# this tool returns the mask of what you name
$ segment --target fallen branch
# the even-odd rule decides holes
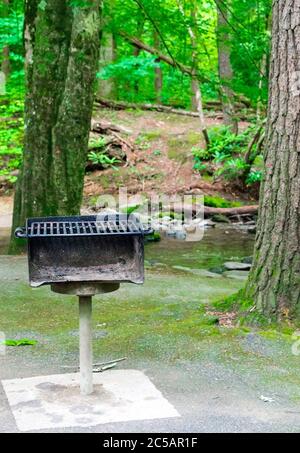
[[[212,207],[204,206],[204,216],[207,217],[218,214],[221,214],[226,216],[239,215],[246,215],[244,214],[254,215],[258,213],[258,205],[249,205],[251,206],[246,206],[231,208],[216,208]]]
[[[132,134],[132,130],[131,130],[120,125],[114,125],[116,124],[100,121],[93,121],[91,126],[91,130],[92,132],[96,132],[102,134],[107,134],[110,132],[116,132],[128,134]]]
[[[177,109],[172,107],[155,104],[146,103],[140,104],[126,102],[120,101],[115,101],[97,98],[95,102],[100,105],[109,108],[116,110],[124,110],[128,109],[139,110],[143,110],[156,111],[166,113],[174,113],[179,115],[190,116],[198,118],[198,113],[196,112],[187,111],[182,109]]]
[[[184,206],[184,213],[195,216],[201,212],[204,208],[204,217],[210,217],[214,215],[220,214],[225,216],[242,215],[254,215],[258,213],[258,205],[253,205],[245,206],[230,208],[218,208],[206,206],[202,206],[198,204],[188,207]],[[183,209],[182,205],[174,203],[170,210],[178,213],[182,213]]]
[[[129,35],[123,31],[119,31],[119,34],[132,45],[151,54],[155,56],[160,60],[164,62],[173,67],[178,68],[181,72],[189,75],[194,77],[194,72],[193,68],[191,68],[183,64],[164,54],[159,50],[148,45],[137,38]],[[211,83],[210,80],[198,74],[197,73],[197,77],[200,82]]]
[[[175,114],[190,117],[199,118],[198,112],[191,111],[158,104],[144,103],[139,104],[135,103],[131,103],[122,101],[115,101],[99,98],[94,102],[102,107],[118,110],[125,110],[129,109],[136,110],[155,111],[165,113]],[[204,103],[204,109],[208,110],[212,110],[216,107],[220,106],[221,110],[221,104],[216,101],[209,101],[208,103]],[[206,118],[213,118],[222,119],[224,114],[220,111],[211,112],[205,114]],[[241,115],[237,114],[239,121],[248,121],[252,118],[251,115],[246,115],[241,113]]]

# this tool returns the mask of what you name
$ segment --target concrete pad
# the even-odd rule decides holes
[[[30,378],[7,380],[1,381],[19,430],[26,431],[72,427],[88,427],[108,423],[167,418],[180,416],[174,407],[160,393],[145,374],[137,370],[112,370],[94,375],[94,391],[92,395],[86,396],[80,395],[79,380],[79,373],[34,377]]]

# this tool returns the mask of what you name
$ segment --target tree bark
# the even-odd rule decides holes
[[[99,71],[105,66],[112,63],[115,59],[115,40],[112,32],[106,32],[102,34],[101,39],[100,54],[100,58]],[[101,79],[98,86],[98,95],[107,98],[115,98],[115,81],[113,78],[105,79],[105,80]]]
[[[258,228],[255,247],[253,268],[250,274],[246,289],[246,296],[254,300],[257,310],[267,316],[270,320],[286,318],[300,318],[300,128],[300,92],[299,88],[300,62],[299,54],[300,42],[300,0],[278,0],[273,2],[272,50],[271,57],[269,99],[268,116],[265,147],[265,174],[261,189]]]
[[[2,51],[2,55],[1,70],[5,76],[5,77],[6,82],[10,74],[11,69],[10,60],[10,50],[8,45],[7,45],[3,47]],[[7,16],[8,18],[9,12],[10,0],[3,0],[4,5],[4,10],[5,16]]]
[[[57,215],[74,215],[79,213],[82,197],[85,164],[92,110],[94,85],[99,55],[99,26],[100,12],[99,1],[95,0],[84,7],[71,7],[69,0],[49,0],[45,6],[37,0],[26,0],[24,35],[26,56],[26,73],[25,130],[23,164],[17,184],[14,204],[13,231],[18,226],[23,225],[27,217]],[[18,247],[12,235],[10,252],[17,251]]]
[[[217,26],[217,35],[218,57],[219,74],[220,82],[220,91],[223,110],[224,118],[224,123],[231,128],[232,132],[236,134],[238,133],[238,123],[235,117],[234,104],[234,93],[230,86],[233,77],[233,73],[230,58],[230,37],[228,31],[228,13],[227,6],[223,0],[216,0],[218,17]]]
[[[163,77],[162,68],[159,66],[154,68],[154,79],[155,99],[156,101],[159,105],[162,101],[162,95],[163,81]],[[153,35],[154,47],[158,49],[160,48],[160,41],[159,36],[156,30],[155,29]],[[156,59],[156,62],[158,63],[161,61],[158,59]]]
[[[137,36],[142,36],[144,30],[145,20],[145,16],[142,10],[139,8],[137,12],[137,16],[136,31]],[[138,97],[139,93],[139,81],[135,80],[133,84],[134,92],[135,92],[135,96]],[[138,57],[140,54],[141,50],[139,47],[135,46],[133,48],[133,56]]]
[[[192,75],[191,85],[193,96],[193,102],[195,106],[198,113],[199,120],[200,124],[200,128],[205,142],[205,146],[208,147],[210,143],[208,132],[206,127],[204,114],[203,109],[202,96],[200,83],[197,77],[198,62],[197,47],[197,38],[196,33],[193,29],[191,25],[187,24],[187,30],[191,41],[192,57],[192,70],[191,77]],[[197,15],[197,4],[192,1],[191,19],[194,24],[196,23]],[[178,6],[181,13],[185,20],[185,13],[184,8],[180,1],[178,0]]]

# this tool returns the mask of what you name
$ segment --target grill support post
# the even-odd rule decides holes
[[[93,391],[93,363],[92,340],[92,296],[79,296],[79,307],[80,347],[80,390],[82,395],[90,395]]]

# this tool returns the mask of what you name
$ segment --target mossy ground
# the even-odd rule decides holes
[[[242,325],[231,328],[219,326],[216,317],[208,312],[215,310],[215,299],[228,301],[228,297],[241,289],[244,282],[223,277],[212,278],[195,275],[173,268],[174,263],[193,265],[202,253],[201,265],[210,266],[212,262],[220,265],[225,256],[239,258],[250,254],[247,246],[231,241],[231,247],[224,247],[219,255],[220,242],[216,239],[212,244],[209,237],[201,244],[175,246],[176,242],[150,244],[146,246],[147,269],[145,286],[124,284],[119,291],[94,298],[93,309],[94,354],[96,362],[127,355],[129,364],[152,363],[162,363],[166,366],[184,366],[188,363],[199,364],[207,372],[213,364],[234,374],[261,392],[281,389],[286,398],[296,404],[300,399],[299,383],[300,361],[292,352],[292,345],[295,341],[290,328],[279,329],[273,326],[257,327]],[[29,363],[36,362],[46,364],[56,362],[56,366],[78,364],[78,309],[76,297],[53,294],[48,287],[33,289],[28,286],[26,258],[1,257],[0,268],[0,329],[11,339],[25,338],[39,340],[35,346],[8,347],[8,359]],[[217,305],[218,310],[232,308],[234,297],[221,306]]]

